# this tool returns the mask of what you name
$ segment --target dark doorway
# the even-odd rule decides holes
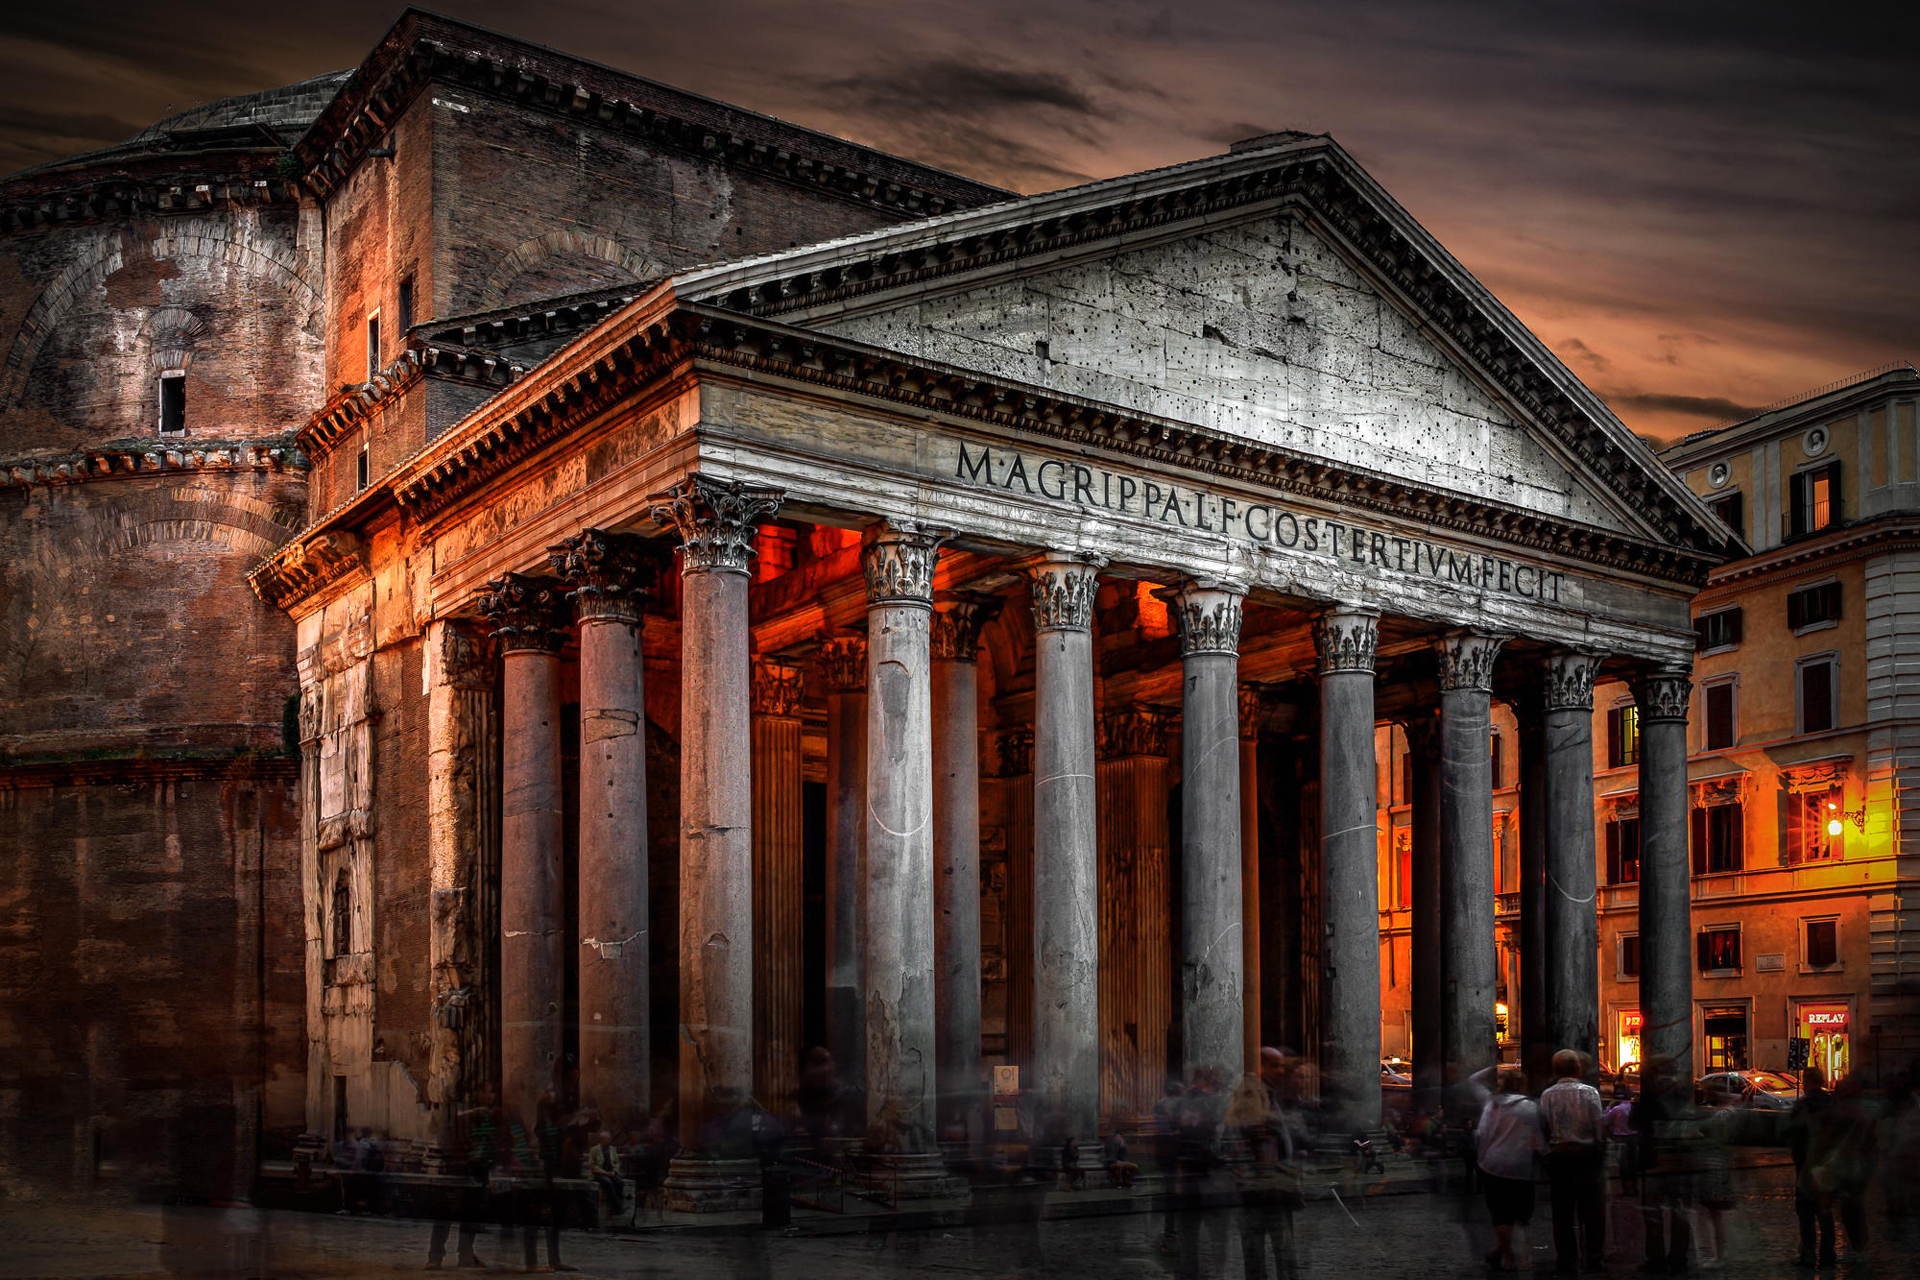
[[[827,984],[826,927],[827,797],[825,783],[802,782],[802,884],[803,902],[802,935],[803,969],[802,1052],[826,1043],[826,1000]]]

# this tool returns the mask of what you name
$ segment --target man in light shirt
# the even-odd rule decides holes
[[[1588,1269],[1600,1269],[1603,1250],[1602,1174],[1604,1169],[1605,1129],[1600,1093],[1582,1080],[1582,1056],[1571,1049],[1556,1053],[1551,1064],[1557,1081],[1541,1094],[1540,1109],[1548,1146],[1547,1159],[1558,1273],[1575,1274],[1583,1258]]]

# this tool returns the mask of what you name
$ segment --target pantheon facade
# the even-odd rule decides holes
[[[818,1044],[865,1101],[857,1159],[902,1194],[949,1190],[943,1153],[1012,1110],[1035,1139],[1094,1136],[1145,1115],[1169,1078],[1235,1081],[1269,1044],[1296,1052],[1335,1125],[1378,1124],[1381,992],[1376,725],[1401,723],[1414,750],[1413,1054],[1420,1084],[1441,1088],[1497,1060],[1490,704],[1510,703],[1523,724],[1525,839],[1537,853],[1523,961],[1547,983],[1545,1042],[1594,1050],[1599,1042],[1590,695],[1596,676],[1629,678],[1641,713],[1641,994],[1647,1053],[1691,1075],[1686,766],[1692,594],[1735,545],[1690,490],[1330,137],[1273,133],[1188,164],[1021,197],[499,39],[414,13],[347,79],[294,148],[325,264],[311,401],[295,425],[307,509],[247,579],[260,606],[284,616],[297,708],[295,915],[267,943],[302,984],[305,1047],[278,1119],[322,1134],[350,1122],[429,1142],[484,1085],[529,1117],[548,1091],[628,1127],[669,1116],[682,1144],[667,1189],[679,1208],[736,1208],[758,1188],[724,1135],[744,1104],[791,1110],[803,1059]],[[618,134],[664,175],[653,194],[607,187],[593,149]],[[455,176],[474,204],[441,218]],[[526,118],[525,150],[495,144]]]

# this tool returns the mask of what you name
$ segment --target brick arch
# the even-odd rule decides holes
[[[259,243],[243,232],[252,225],[250,220],[199,217],[169,221],[148,245],[154,260],[187,259],[229,262],[278,281],[302,309],[302,324],[307,324],[323,304],[319,284],[313,277],[304,254],[269,243]]]
[[[102,551],[128,551],[163,543],[184,541],[214,543],[246,556],[263,559],[278,549],[279,544],[250,528],[218,518],[172,518],[145,521],[118,529],[116,541]]]
[[[123,267],[128,244],[125,233],[115,230],[102,235],[72,260],[36,298],[16,333],[0,375],[0,407],[8,407],[18,402],[33,364],[53,331],[73,308],[76,300]]]
[[[659,266],[647,257],[624,246],[609,236],[572,229],[555,229],[523,243],[505,255],[490,274],[483,287],[484,297],[495,304],[504,301],[507,289],[519,277],[553,259],[565,256],[587,257],[607,263],[624,271],[636,282],[648,280],[659,274]]]

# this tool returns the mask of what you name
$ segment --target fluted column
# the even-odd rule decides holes
[[[867,1124],[864,1150],[893,1179],[932,1178],[941,1168],[933,1133],[935,1091],[934,890],[930,626],[933,577],[943,533],[890,526],[867,543],[862,552],[868,599],[868,803],[865,919]]]
[[[680,537],[682,584],[680,922],[680,1151],[668,1173],[667,1203],[676,1209],[720,1210],[757,1204],[759,1180],[749,1151],[729,1136],[741,1128],[722,1121],[749,1098],[753,1082],[753,860],[749,709],[749,562],[756,525],[777,511],[781,493],[695,475],[654,498],[653,517]]]
[[[779,1114],[793,1101],[799,1067],[802,1006],[801,980],[803,965],[802,907],[801,726],[802,671],[795,662],[763,656],[752,663],[752,779],[753,789],[755,1094],[760,1103]]]
[[[562,868],[564,837],[560,709],[560,649],[569,631],[562,586],[549,578],[510,574],[488,584],[480,603],[502,651],[502,812],[500,913],[502,1102],[509,1113],[532,1123],[542,1092],[557,1086],[563,1034],[564,962]]]
[[[1490,743],[1490,694],[1494,665],[1503,637],[1461,632],[1436,640],[1441,697],[1440,720],[1441,771],[1440,806],[1442,855],[1441,937],[1447,965],[1442,994],[1442,1035],[1444,1068],[1449,1089],[1458,1088],[1471,1074],[1496,1061],[1495,990],[1495,910]],[[1455,1107],[1468,1105],[1462,1097],[1454,1095]]]
[[[1441,941],[1440,755],[1438,718],[1434,711],[1412,714],[1403,724],[1410,759],[1411,869],[1410,937],[1412,1057],[1414,1086],[1423,1105],[1432,1106],[1438,1099],[1443,1077],[1442,997],[1446,960]]]
[[[1101,1066],[1101,1112],[1110,1124],[1147,1116],[1161,1095],[1166,1074],[1174,982],[1169,885],[1167,713],[1153,706],[1133,704],[1108,711],[1100,719],[1096,793],[1101,817],[1099,979]]]
[[[1183,1074],[1190,1080],[1203,1069],[1222,1082],[1235,1081],[1244,1069],[1246,1026],[1242,982],[1244,973],[1237,653],[1245,588],[1212,580],[1187,582],[1166,594],[1180,635],[1182,654],[1182,880],[1181,891]]]
[[[931,621],[936,1052],[939,1121],[964,1124],[971,1143],[978,1138],[986,1095],[982,1078],[981,912],[979,743],[976,663],[981,629],[999,613],[1004,602],[997,596],[961,591],[941,600]]]
[[[568,582],[580,627],[580,697],[578,907],[579,1096],[617,1130],[644,1123],[650,1112],[650,1026],[648,840],[646,792],[646,722],[642,671],[641,614],[654,574],[640,538],[589,528],[550,551],[554,571]]]
[[[825,881],[827,982],[826,1035],[844,1086],[856,1094],[864,1094],[865,1056],[862,920],[865,885],[867,687],[866,640],[861,636],[831,638],[822,644],[819,656],[827,690],[826,746],[828,850]]]
[[[1595,654],[1564,650],[1546,659],[1544,675],[1544,742],[1546,759],[1545,904],[1545,994],[1547,1034],[1555,1049],[1572,1048],[1596,1056],[1599,1048],[1597,887],[1593,811],[1592,741],[1592,687],[1599,660]]]
[[[1259,858],[1258,785],[1258,740],[1261,712],[1261,696],[1258,687],[1242,685],[1238,692],[1240,824],[1242,931],[1242,974],[1244,1017],[1243,1051],[1246,1071],[1258,1071],[1262,1032],[1263,998]]]
[[[1675,1078],[1683,1083],[1693,1080],[1692,979],[1686,728],[1691,689],[1690,670],[1664,666],[1644,673],[1631,683],[1639,712],[1640,749],[1639,792],[1641,846],[1639,917],[1641,965],[1640,1004],[1644,1022],[1642,1056],[1649,1074],[1660,1064],[1669,1064]]]
[[[1339,1133],[1377,1128],[1380,1120],[1379,1053],[1380,1002],[1374,682],[1378,614],[1361,608],[1331,608],[1316,616],[1313,629],[1321,705],[1321,893],[1324,946],[1322,958],[1322,1099]]]
[[[1034,852],[1034,1081],[1043,1132],[1075,1136],[1087,1160],[1097,1160],[1099,1080],[1098,1023],[1098,908],[1092,624],[1097,571],[1105,561],[1084,553],[1047,554],[1028,565],[1035,621]]]

